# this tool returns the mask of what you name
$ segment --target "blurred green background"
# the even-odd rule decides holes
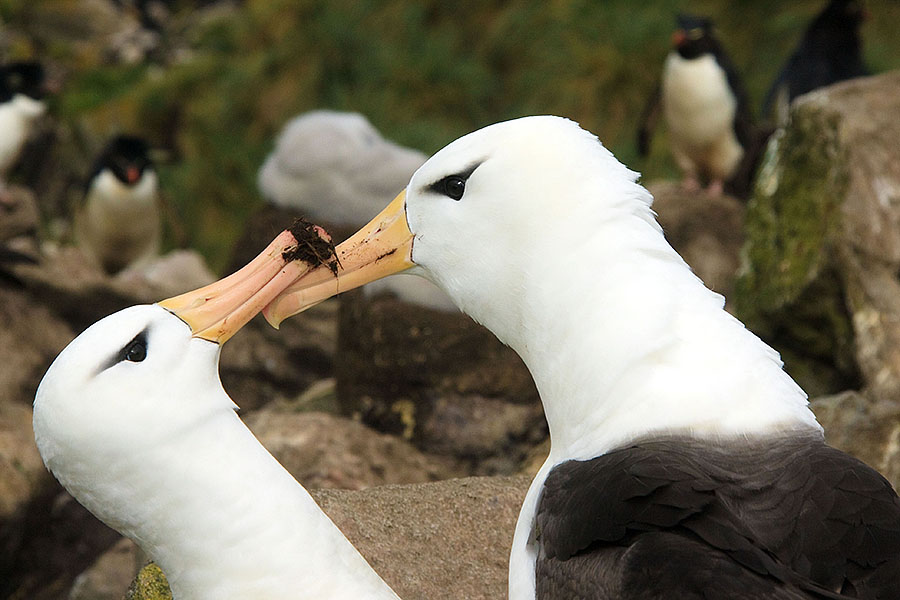
[[[155,144],[170,149],[171,160],[160,168],[165,191],[183,220],[192,245],[204,253],[214,268],[221,270],[247,216],[261,203],[255,184],[256,173],[283,122],[299,112],[321,107],[362,112],[389,138],[430,153],[463,134],[489,123],[528,114],[551,113],[570,117],[597,134],[623,162],[644,173],[645,178],[678,177],[660,132],[648,160],[639,159],[634,141],[638,117],[660,73],[678,11],[712,15],[723,42],[743,76],[757,111],[767,88],[811,18],[826,0],[685,1],[581,0],[464,1],[342,0],[249,0],[225,9],[196,12],[191,2],[174,2],[173,17],[163,36],[179,39],[178,51],[159,59],[127,65],[109,63],[87,42],[92,30],[79,11],[83,0],[0,0],[2,27],[25,32],[11,48],[12,55],[48,57],[66,69],[66,84],[51,106],[56,118],[82,134],[101,136],[124,130],[143,134]],[[863,27],[864,55],[873,73],[900,67],[900,1],[867,2],[870,17]]]

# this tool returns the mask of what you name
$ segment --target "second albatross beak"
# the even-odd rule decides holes
[[[205,287],[161,301],[159,305],[173,313],[190,326],[194,336],[222,344],[232,336],[298,277],[312,269],[308,260],[297,258],[299,246],[305,243],[318,256],[317,247],[326,249],[324,254],[330,254],[333,250],[330,240],[324,230],[310,225],[304,229],[307,241],[298,242],[296,226],[279,234],[259,256],[237,272]],[[319,261],[329,265],[328,256],[319,256]]]
[[[288,264],[284,269],[292,274],[294,281],[263,309],[263,315],[276,329],[283,320],[335,295],[389,275],[405,270],[413,266],[412,255],[413,235],[408,227],[405,210],[405,191],[399,194],[387,207],[354,235],[336,247],[337,264],[334,270],[325,265],[303,271],[303,265]]]

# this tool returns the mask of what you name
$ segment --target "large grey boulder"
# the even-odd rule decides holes
[[[813,396],[856,390],[862,394],[851,401],[833,399],[814,404],[833,429],[851,424],[854,432],[866,432],[865,442],[849,443],[847,432],[831,434],[837,445],[874,460],[873,464],[891,471],[894,485],[900,483],[894,464],[881,464],[895,444],[900,422],[900,236],[900,85],[900,71],[885,74],[846,82],[800,97],[792,107],[788,126],[773,137],[760,171],[755,194],[747,209],[745,260],[736,298],[739,314],[749,326],[783,353],[788,370]],[[835,410],[851,413],[836,417]]]

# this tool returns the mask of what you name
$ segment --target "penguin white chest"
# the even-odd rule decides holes
[[[122,183],[108,170],[104,170],[96,178],[88,193],[83,211],[76,225],[76,235],[82,248],[90,253],[108,271],[113,272],[153,257],[158,251],[160,240],[160,217],[157,202],[157,175],[151,170],[145,171],[136,185],[129,187]]]
[[[737,100],[729,85],[726,74],[712,55],[705,55],[688,61],[676,53],[671,53],[666,61],[663,78],[663,98],[664,112],[670,134],[670,142],[677,159],[683,168],[701,171],[714,178],[727,178],[737,165],[744,153],[735,133],[734,124],[737,107]]]
[[[0,105],[0,176],[8,170],[16,160],[27,138],[32,124],[46,110],[46,105],[42,102],[17,93],[11,100]]]

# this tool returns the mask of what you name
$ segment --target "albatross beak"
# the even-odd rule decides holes
[[[221,280],[199,289],[161,301],[159,305],[173,313],[190,326],[194,337],[198,337],[221,344],[225,342],[300,275],[311,268],[304,260],[291,260],[290,252],[298,247],[297,238],[289,231],[282,231],[260,255],[240,270]]]
[[[337,260],[337,270],[333,271],[326,265],[300,273],[302,267],[293,262],[285,268],[293,272],[295,281],[263,309],[264,317],[276,329],[283,320],[335,295],[389,275],[408,269],[414,265],[411,257],[413,241],[413,236],[408,227],[405,210],[405,191],[399,194],[388,206],[365,226],[335,249]]]

